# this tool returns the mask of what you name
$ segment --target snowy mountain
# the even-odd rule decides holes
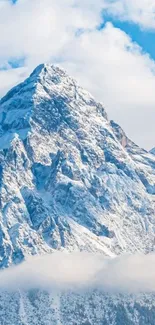
[[[26,81],[14,88],[0,101],[0,257],[0,268],[6,267],[13,263],[19,263],[29,255],[40,254],[57,250],[70,252],[77,251],[99,252],[107,256],[113,257],[124,252],[141,252],[146,253],[154,251],[155,247],[155,155],[140,148],[129,139],[119,125],[109,120],[103,105],[99,103],[62,70],[56,67],[48,65],[39,65]],[[79,292],[57,292],[49,293],[35,289],[30,291],[0,292],[0,323],[7,325],[82,325],[154,325],[155,306],[153,295],[141,294],[134,296],[116,295],[107,294],[99,291]]]
[[[63,250],[72,251],[77,250],[98,251],[108,256],[114,256],[123,252],[149,252],[154,250],[155,236],[155,156],[139,147],[129,140],[123,130],[114,121],[109,121],[103,105],[99,103],[86,91],[81,88],[77,83],[62,70],[56,67],[48,65],[39,65],[26,81],[14,88],[0,101],[0,197],[1,213],[0,224],[0,266],[4,267],[21,261],[29,254],[38,254],[55,250]]]

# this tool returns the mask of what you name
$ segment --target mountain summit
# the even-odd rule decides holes
[[[140,148],[129,139],[119,125],[109,120],[102,104],[97,102],[90,94],[79,86],[76,81],[59,68],[45,64],[36,68],[29,78],[19,85],[13,88],[0,102],[0,203],[1,207],[0,230],[0,266],[5,267],[12,263],[17,263],[30,254],[38,254],[55,250],[64,250],[71,251],[78,250],[101,252],[108,256],[114,256],[123,252],[149,252],[154,250],[155,224],[154,218],[155,204],[155,156]]]

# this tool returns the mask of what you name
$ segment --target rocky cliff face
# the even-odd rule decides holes
[[[48,65],[39,65],[26,81],[12,89],[0,102],[0,204],[1,208],[0,217],[0,266],[4,267],[12,263],[17,263],[24,259],[27,254],[38,254],[55,250],[75,250],[98,251],[109,256],[114,256],[123,252],[133,252],[138,251],[147,253],[154,250],[155,226],[155,156],[136,146],[115,122],[109,121],[103,105],[99,103],[61,69]]]

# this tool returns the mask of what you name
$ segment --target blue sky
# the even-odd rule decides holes
[[[131,139],[141,146],[149,149],[155,146],[155,134],[154,130],[155,116],[155,49],[154,45],[155,31],[155,0],[149,0],[60,0],[0,0],[0,42],[1,46],[0,57],[0,97],[4,95],[11,87],[25,79],[37,65],[44,62],[61,65],[71,75],[76,78],[81,85],[92,93],[98,100],[103,102],[105,106],[110,119],[113,119],[123,127]]]

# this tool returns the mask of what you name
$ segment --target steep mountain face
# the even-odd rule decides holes
[[[12,263],[18,263],[28,254],[38,254],[55,250],[75,250],[98,251],[109,256],[114,256],[123,252],[133,252],[138,251],[147,253],[154,250],[155,226],[155,156],[140,148],[127,138],[123,130],[113,121],[109,121],[103,106],[99,103],[61,69],[48,65],[39,65],[26,81],[12,89],[0,102],[0,204],[1,208],[0,217],[0,266],[4,267]]]

